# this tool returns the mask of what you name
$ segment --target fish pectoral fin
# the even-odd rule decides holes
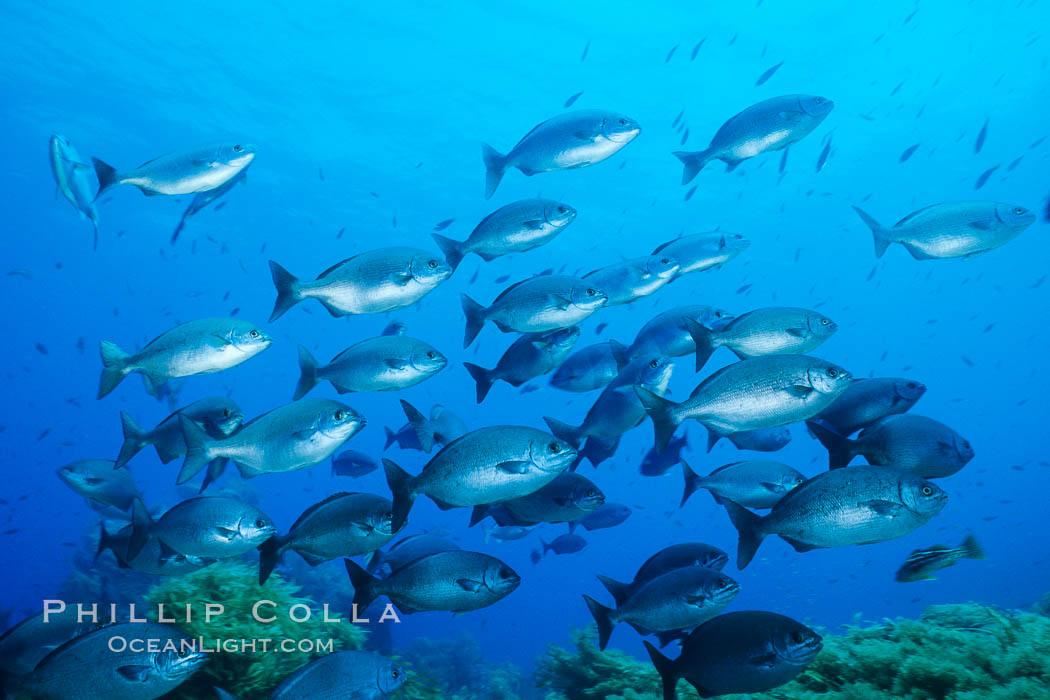
[[[457,579],[456,583],[463,589],[472,593],[476,593],[483,588],[483,582],[469,579]]]
[[[793,385],[786,388],[785,391],[792,396],[802,399],[807,398],[814,390],[812,386],[798,385]]]
[[[128,665],[118,667],[117,670],[119,674],[129,681],[143,683],[147,681],[150,675],[151,667],[146,665]]]
[[[552,305],[559,310],[566,310],[571,304],[571,299],[561,294],[552,294],[548,296]]]
[[[972,221],[968,223],[969,227],[979,230],[985,231],[989,231],[994,230],[994,226],[991,223],[983,221]]]
[[[554,503],[560,506],[564,506],[570,503],[572,501],[568,498],[564,497],[556,497],[552,499]]]
[[[778,115],[781,121],[788,123],[799,123],[802,119],[802,113],[795,111],[781,111]]]
[[[413,280],[413,276],[410,270],[407,270],[399,272],[393,273],[390,276],[390,280],[395,284],[402,286],[406,285]]]
[[[585,141],[592,141],[596,138],[594,132],[577,131],[572,134],[576,138]]]
[[[431,497],[431,499],[439,509],[444,511],[449,510],[455,509],[457,506],[448,503],[435,498]]]
[[[383,364],[392,369],[403,371],[409,367],[409,362],[403,359],[397,358],[386,358]]]
[[[698,595],[685,595],[682,599],[686,604],[698,607],[701,607],[707,600],[706,596]]]
[[[786,331],[789,335],[800,338],[804,338],[808,336],[809,332],[807,328],[787,328]]]
[[[228,541],[232,541],[237,535],[237,531],[219,526],[217,526],[213,529],[215,529],[217,535],[222,538]]]
[[[781,538],[794,548],[798,552],[806,552],[818,548],[817,546],[811,545],[789,537],[781,536]]]
[[[784,493],[785,489],[783,485],[769,482],[760,482],[760,485],[767,490],[773,493]]]
[[[93,172],[93,168],[89,165],[81,162],[73,162],[73,168],[75,171],[78,170],[84,172]]]
[[[871,510],[880,515],[888,517],[896,517],[904,508],[903,504],[889,501],[876,499],[860,503],[860,505]]]
[[[212,347],[221,348],[230,345],[230,339],[227,335],[223,335],[215,333],[207,336],[207,344]]]
[[[309,552],[300,552],[296,550],[297,552],[309,566],[314,567],[329,560]]]
[[[749,657],[748,661],[751,665],[770,669],[774,667],[776,663],[776,655],[773,653],[767,653]]]
[[[531,220],[523,222],[524,228],[531,230],[540,230],[546,222],[545,220]]]
[[[591,165],[591,161],[586,161],[582,162],[576,163],[565,168],[569,170],[574,169],[579,169]]]
[[[498,469],[511,474],[525,474],[528,470],[529,462],[525,461],[506,461],[508,462],[503,462],[498,465]]]

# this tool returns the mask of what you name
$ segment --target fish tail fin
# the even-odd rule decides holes
[[[415,494],[412,488],[412,477],[394,462],[388,459],[382,459],[388,485],[392,493],[393,509],[392,524],[394,531],[398,531],[406,523],[408,514],[411,509],[415,499]]]
[[[93,251],[98,251],[99,233],[100,233],[98,220],[97,216],[92,218],[93,230]]]
[[[684,480],[684,486],[682,498],[680,504],[682,508],[692,494],[701,487],[702,478],[693,470],[687,462],[683,459],[681,462]]]
[[[279,536],[274,536],[258,546],[260,562],[259,573],[259,585],[265,584],[274,569],[279,562],[284,549],[284,542]]]
[[[614,339],[610,339],[608,342],[610,350],[617,365],[618,370],[623,368],[629,363],[630,359],[628,356],[628,348]]]
[[[550,417],[544,416],[543,419],[548,426],[551,432],[558,438],[570,444],[573,448],[578,449],[582,440],[581,429]]]
[[[464,339],[464,348],[469,347],[473,342],[481,330],[486,320],[486,309],[466,294],[461,294],[461,303],[466,319],[466,323]]]
[[[600,574],[596,576],[602,584],[614,599],[618,606],[626,600],[628,591],[631,584],[622,582]]]
[[[706,450],[709,454],[714,447],[726,434],[717,429],[710,426],[705,426],[708,431],[708,437],[706,446]]]
[[[762,518],[734,502],[723,498],[723,504],[732,523],[738,532],[738,550],[737,563],[738,569],[744,569],[753,558],[765,536],[761,528]]]
[[[373,589],[373,585],[376,579],[365,570],[348,558],[344,558],[344,563],[354,591],[353,603],[359,611],[363,611],[373,602],[377,595]]]
[[[458,241],[436,233],[432,233],[431,236],[441,250],[447,262],[452,268],[454,272],[464,257],[464,242]]]
[[[599,603],[591,597],[584,595],[584,598],[589,609],[597,624],[599,640],[599,649],[604,651],[609,641],[615,623],[612,619],[613,610]]]
[[[482,143],[482,156],[486,171],[485,194],[485,199],[490,199],[498,187],[505,172],[506,168],[505,157],[493,148],[487,144]]]
[[[645,640],[644,644],[652,662],[661,679],[663,694],[663,700],[677,700],[676,688],[678,676],[675,670],[675,664],[673,660],[666,656],[649,642]]]
[[[213,459],[209,463],[206,473],[199,490],[201,494],[205,491],[208,486],[218,480],[224,472],[228,459],[223,457]]]
[[[146,433],[131,415],[121,410],[120,414],[124,440],[114,465],[114,470],[122,467],[148,444]]]
[[[297,383],[293,396],[293,401],[300,399],[316,386],[318,379],[317,373],[318,367],[317,362],[308,349],[301,345],[298,348],[298,359],[300,371],[300,377]]]
[[[476,384],[476,398],[478,404],[482,403],[493,385],[495,380],[492,376],[492,371],[481,367],[472,363],[464,362],[464,366],[472,377]]]
[[[117,542],[116,538],[115,538],[107,532],[104,522],[100,521],[99,525],[100,529],[99,538],[99,542],[94,557],[93,561],[97,561],[103,552],[108,549],[113,549]]]
[[[150,528],[152,524],[152,520],[149,513],[141,499],[137,498],[133,501],[132,512],[132,530],[128,544],[126,554],[126,560],[130,561],[136,558],[148,540]]]
[[[176,484],[183,484],[205,468],[214,457],[210,452],[209,445],[211,441],[204,429],[184,415],[179,415],[179,423],[187,449],[183,465],[176,479]]]
[[[812,433],[828,451],[829,463],[829,469],[835,469],[847,466],[854,455],[855,441],[840,435],[826,427],[814,421],[807,421],[807,426]]]
[[[865,211],[856,206],[852,206],[854,210],[866,225],[871,229],[874,239],[875,252],[876,258],[881,258],[891,242],[886,230],[880,223]]]
[[[695,345],[695,371],[699,372],[704,367],[717,346],[718,340],[716,334],[696,321],[691,319],[687,319],[687,329]]]
[[[385,439],[384,450],[388,449],[396,440],[396,434],[389,426],[384,426],[385,433],[386,437]]]
[[[666,448],[675,431],[681,422],[676,411],[677,404],[654,393],[643,387],[636,385],[634,389],[647,413],[653,422],[655,447],[661,454]]]
[[[470,520],[468,527],[472,527],[480,522],[489,515],[490,506],[486,505],[478,505],[473,507]],[[488,541],[490,534],[490,530],[485,530],[486,543]]]
[[[417,409],[405,400],[401,400],[401,405],[408,421],[413,429],[424,452],[430,453],[435,442],[434,433],[429,420]],[[387,446],[393,442],[393,432],[388,430],[390,433],[387,438]]]
[[[683,171],[681,185],[689,184],[711,159],[711,154],[710,150],[694,152],[682,151],[677,151],[673,153],[683,164]]]
[[[113,342],[102,340],[100,344],[100,354],[103,366],[100,378],[99,392],[97,398],[101,399],[113,391],[128,373],[126,365],[129,355]]]
[[[99,185],[95,198],[95,201],[109,188],[118,184],[119,177],[116,169],[98,158],[92,158],[92,161]]]
[[[975,559],[984,559],[985,557],[983,550],[977,541],[974,535],[970,534],[966,538],[962,543],[961,547],[964,552],[963,556],[966,558]]]
[[[302,299],[299,286],[299,279],[273,260],[269,260],[272,279],[277,292],[277,296],[269,322],[273,322],[279,318]]]

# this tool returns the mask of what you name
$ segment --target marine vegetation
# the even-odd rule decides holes
[[[416,638],[402,658],[397,659],[406,667],[408,678],[402,690],[402,697],[406,700],[518,700],[522,681],[521,672],[513,664],[496,664],[486,659],[480,646],[473,636],[464,634],[454,639],[438,639]]]
[[[258,570],[244,563],[220,563],[190,574],[158,583],[146,594],[146,601],[155,616],[158,604],[164,604],[166,613],[177,619],[176,626],[194,638],[202,637],[206,644],[214,645],[216,640],[272,640],[271,645],[280,640],[333,640],[333,651],[359,649],[364,644],[365,632],[347,620],[348,611],[332,610],[331,616],[344,618],[340,623],[325,623],[319,606],[310,599],[298,596],[299,587],[274,573],[263,586],[258,584]],[[218,686],[246,700],[266,698],[270,692],[285,676],[322,653],[302,651],[274,653],[272,648],[266,651],[259,647],[254,651],[249,648],[238,648],[234,654],[221,651],[210,653],[203,669],[167,697],[188,700],[212,697],[211,686]],[[297,622],[290,618],[289,609],[298,604],[309,605],[313,614],[306,622]],[[272,623],[259,622],[252,616],[252,607],[260,600],[272,601],[275,605],[260,608],[260,618],[277,617]],[[205,621],[205,603],[221,603],[225,608],[222,616],[214,616],[210,622]],[[185,622],[185,608],[189,604],[192,609],[191,622]],[[299,619],[305,612],[298,608],[295,613]]]
[[[1040,700],[1050,696],[1050,617],[1034,612],[996,609],[974,603],[928,607],[918,620],[899,618],[868,626],[848,625],[840,636],[823,632],[824,648],[807,670],[791,683],[762,694],[722,696],[732,700],[890,700]],[[537,667],[537,685],[546,691],[546,700],[661,700],[660,680],[650,664],[618,651],[600,652],[594,644],[594,629],[574,631],[571,650],[552,645]],[[696,693],[686,682],[678,683],[679,698],[697,698]]]

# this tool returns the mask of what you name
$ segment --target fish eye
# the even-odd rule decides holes
[[[346,412],[340,409],[335,412],[334,417],[335,421],[341,421],[345,420],[346,416]]]
[[[260,334],[258,330],[252,329],[249,334],[251,338],[257,338],[261,335]]]
[[[827,371],[828,376],[832,378],[834,378],[838,376],[838,372],[837,370],[833,368],[829,368]]]
[[[565,206],[558,206],[557,208],[557,212],[562,214],[567,213],[567,210]]]
[[[559,453],[560,449],[560,445],[556,442],[551,442],[548,446],[548,450],[553,454]]]
[[[258,528],[263,528],[266,526],[266,522],[262,519],[260,518],[255,521],[255,526]]]
[[[929,497],[933,495],[933,490],[931,486],[927,485],[922,487],[921,491],[922,495]]]
[[[185,658],[188,654],[188,650],[184,648],[181,648],[176,651],[177,655],[181,658]]]
[[[233,146],[233,151],[239,153],[243,151],[244,150],[242,145],[238,144]]]
[[[231,414],[231,410],[227,408],[223,410],[223,417],[229,417]]]
[[[427,358],[432,360],[436,359],[436,355],[434,351],[429,351],[425,354]]]
[[[656,369],[659,365],[659,361],[656,359],[650,360],[649,367],[652,368]]]
[[[791,641],[795,644],[801,644],[804,640],[802,634],[797,631],[791,634]]]
[[[586,291],[586,295],[594,297],[597,293],[597,291],[593,288],[588,288]]]
[[[393,668],[391,675],[393,679],[399,679],[401,675],[401,670],[397,668]]]
[[[1021,215],[1025,213],[1025,209],[1021,207],[1016,207],[1013,212],[1017,215]]]
[[[660,260],[661,264],[670,264],[670,259],[665,257]]]
[[[827,325],[831,322],[830,321],[828,318],[822,318],[821,323],[826,326]]]
[[[437,261],[432,259],[428,261],[427,266],[430,269],[435,269],[439,266]]]
[[[623,126],[627,126],[629,122],[626,118],[622,118],[620,119],[619,120],[619,124]]]
[[[509,569],[510,568],[502,567],[499,572],[499,576],[504,579],[511,579],[515,577],[514,572]]]
[[[593,489],[589,489],[586,494],[589,497],[595,497],[599,494]]]

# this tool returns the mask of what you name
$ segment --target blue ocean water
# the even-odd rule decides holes
[[[3,604],[16,618],[35,613],[68,575],[72,555],[97,528],[98,515],[54,476],[56,467],[77,459],[115,457],[121,443],[120,410],[151,426],[170,413],[132,378],[97,402],[100,339],[134,349],[181,321],[232,314],[264,325],[275,345],[242,367],[181,382],[178,405],[209,395],[232,395],[250,418],[289,400],[297,378],[296,344],[324,359],[398,321],[449,356],[449,366],[434,378],[398,393],[351,394],[343,398],[369,422],[346,446],[419,472],[424,454],[383,449],[383,427],[404,424],[398,397],[424,408],[443,402],[472,428],[507,422],[543,428],[542,415],[578,424],[596,395],[557,392],[541,377],[527,394],[500,382],[480,407],[463,360],[492,367],[513,338],[486,326],[475,346],[462,350],[461,291],[486,304],[510,283],[550,268],[574,275],[643,254],[680,234],[719,229],[746,234],[751,248],[721,269],[688,276],[633,304],[602,310],[583,323],[579,347],[613,337],[625,343],[659,311],[689,303],[711,304],[738,313],[774,304],[815,308],[838,322],[839,331],[814,353],[865,376],[905,376],[928,385],[915,411],[947,423],[972,442],[977,456],[957,475],[940,481],[950,505],[924,528],[890,543],[797,553],[781,541],[767,542],[748,570],[733,573],[743,587],[731,609],[772,609],[819,626],[916,614],[928,604],[973,600],[1004,607],[1026,606],[1046,592],[1047,376],[1042,358],[1049,343],[1046,224],[1041,220],[1001,249],[967,259],[916,261],[897,245],[876,261],[870,232],[849,207],[857,204],[887,223],[935,202],[987,198],[1043,212],[1048,188],[1046,5],[1039,2],[754,3],[339,3],[8,3],[0,13],[0,133],[4,134],[4,211],[5,395],[0,450],[6,461],[0,515]],[[679,510],[680,471],[650,479],[637,473],[653,434],[648,421],[625,436],[614,459],[580,471],[635,512],[621,527],[587,533],[582,552],[530,562],[530,554],[566,528],[547,524],[523,541],[487,544],[464,510],[440,511],[424,498],[413,508],[408,532],[433,531],[502,559],[523,576],[520,588],[495,606],[449,620],[445,612],[410,616],[394,633],[396,644],[468,632],[492,659],[530,667],[544,648],[591,621],[580,595],[604,596],[595,573],[626,579],[651,553],[672,543],[698,539],[734,552],[737,537],[722,508],[700,493]],[[580,214],[564,234],[540,249],[486,263],[469,256],[452,278],[416,305],[390,314],[334,319],[310,301],[267,325],[274,295],[267,259],[306,277],[352,255],[381,246],[409,245],[438,251],[429,236],[438,222],[455,219],[442,233],[461,240],[490,210],[516,199],[542,196],[570,203]],[[176,246],[167,242],[190,197],[151,197],[124,186],[102,196],[99,250],[91,249],[91,226],[55,193],[44,144],[53,132],[68,136],[82,154],[125,167],[195,144],[244,139],[259,147],[245,184],[189,220]],[[641,123],[642,135],[612,158],[593,167],[529,177],[510,171],[492,200],[484,200],[480,141],[504,151],[582,90],[574,108],[608,108]],[[726,118],[762,99],[793,92],[828,96],[836,107],[814,134],[792,147],[782,174],[779,152],[756,157],[729,174],[716,162],[685,187],[671,150],[701,150]],[[243,484],[283,530],[309,505],[340,489],[389,494],[381,470],[352,483],[322,465]],[[909,551],[976,533],[989,558],[945,571],[936,582],[900,584],[892,576]],[[151,507],[171,504],[187,494],[173,486],[178,463],[165,466],[147,449],[130,466]],[[826,469],[826,451],[795,424],[792,442],[774,457],[812,476]],[[700,472],[746,457],[725,440],[705,455],[703,427],[691,423],[689,461]],[[679,357],[670,396],[681,401],[702,377]],[[638,635],[618,629],[612,646],[642,654]],[[720,350],[704,373],[729,363],[733,355]],[[759,75],[783,63],[760,87]],[[221,485],[238,486],[232,468]],[[313,395],[336,396],[327,384]]]

